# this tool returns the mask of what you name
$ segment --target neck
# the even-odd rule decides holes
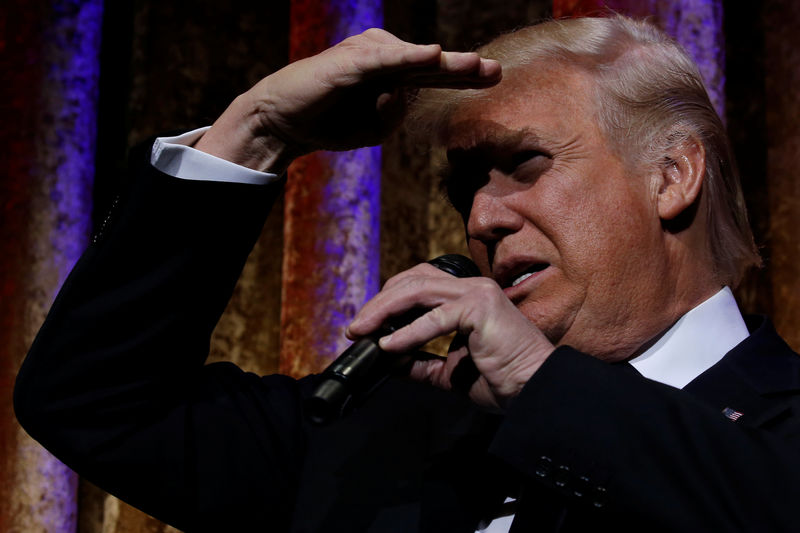
[[[703,224],[696,223],[703,217],[696,217],[694,224],[683,231],[675,233],[664,231],[664,243],[668,284],[664,304],[664,313],[657,332],[636,350],[633,355],[641,354],[656,341],[685,314],[710,298],[722,289],[725,284],[720,281],[715,273],[713,257],[706,243],[706,235]]]
[[[623,360],[642,354],[650,347],[684,315],[720,291],[724,285],[715,274],[712,257],[705,244],[705,237],[703,232],[694,227],[690,227],[679,233],[664,232],[663,237],[660,267],[656,269],[659,273],[652,281],[653,292],[648,300],[649,309],[639,310],[644,314],[650,314],[640,322],[641,329],[637,332],[638,338],[632,337],[629,344],[610,358],[614,360]]]

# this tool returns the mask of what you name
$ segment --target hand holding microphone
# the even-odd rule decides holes
[[[528,316],[515,305],[496,281],[484,276],[459,279],[425,265],[419,265],[391,278],[377,295],[364,305],[348,328],[350,338],[369,335],[394,318],[415,309],[424,309],[415,320],[387,335],[378,338],[380,347],[388,356],[413,352],[435,338],[456,332],[457,336],[451,345],[446,358],[432,357],[415,357],[407,375],[412,380],[429,384],[444,390],[465,394],[476,404],[494,411],[506,409],[554,349],[554,345]]]
[[[411,322],[426,311],[412,311],[387,322],[377,331],[356,341],[337,358],[322,374],[319,382],[313,393],[306,403],[306,410],[311,421],[318,424],[324,424],[342,416],[362,401],[391,375],[410,363],[413,357],[409,354],[385,353],[378,345],[378,339]],[[447,254],[434,259],[428,262],[443,271],[457,277],[471,277],[480,275],[478,268],[470,259],[458,254]]]

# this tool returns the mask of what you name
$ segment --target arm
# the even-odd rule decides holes
[[[594,518],[616,520],[665,531],[794,531],[797,527],[794,506],[800,493],[800,461],[797,456],[799,418],[789,415],[792,395],[778,395],[766,400],[770,416],[754,421],[755,412],[735,423],[722,415],[721,408],[700,400],[692,394],[639,377],[621,365],[608,364],[563,346],[550,356],[514,401],[490,451],[522,473],[529,482],[561,496],[568,505],[595,512]]]
[[[260,379],[227,365],[203,366],[212,330],[230,295],[241,268],[279,188],[178,180],[149,169],[143,156],[138,174],[123,191],[104,231],[87,250],[62,289],[19,374],[14,400],[19,420],[30,433],[74,469],[102,487],[163,520],[193,530],[192,519],[209,522],[221,517],[211,503],[231,511],[247,509],[280,510],[291,503],[291,484],[303,446],[303,435],[297,420],[298,386],[279,377]],[[270,480],[259,493],[242,490],[260,477]],[[258,410],[259,403],[282,405],[282,410]],[[254,504],[259,497],[276,505],[274,509]]]
[[[790,376],[784,379],[787,387],[761,397],[752,389],[748,395],[767,403],[771,417],[756,424],[730,421],[721,414],[721,407],[683,391],[632,375],[621,365],[609,364],[564,346],[555,350],[490,280],[451,278],[422,265],[391,279],[382,290],[359,314],[349,328],[351,335],[360,335],[388,317],[419,305],[433,310],[380,342],[385,350],[405,351],[444,333],[457,331],[465,341],[444,361],[419,361],[412,376],[445,389],[453,388],[451,377],[464,360],[472,363],[478,372],[467,394],[477,403],[507,413],[489,450],[520,473],[530,491],[523,490],[522,515],[541,491],[580,512],[571,515],[590,520],[576,531],[595,527],[594,520],[671,531],[792,531],[797,528],[792,504],[800,496],[799,419],[790,413],[797,408],[797,389]],[[719,401],[736,401],[744,390],[729,387]],[[797,376],[797,364],[780,365]]]
[[[20,372],[15,391],[15,408],[20,422],[32,436],[78,472],[123,499],[165,521],[189,530],[263,529],[268,525],[284,529],[291,513],[306,438],[299,406],[305,385],[281,376],[258,378],[227,364],[204,365],[212,332],[280,186],[227,183],[172,178],[151,168],[143,155],[134,159],[136,168],[110,216],[65,283]],[[334,49],[278,71],[238,98],[195,146],[229,162],[279,174],[295,156],[319,148],[347,148],[380,141],[401,113],[404,89],[433,84],[479,87],[499,80],[499,67],[472,54],[444,54],[439,47],[407,44],[377,29],[345,41]],[[344,114],[355,118],[337,124]],[[373,87],[392,88],[388,94]]]

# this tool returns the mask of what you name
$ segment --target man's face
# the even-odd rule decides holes
[[[448,187],[452,201],[465,218],[470,252],[484,274],[494,278],[517,307],[556,344],[567,344],[604,359],[624,359],[667,325],[664,318],[673,315],[666,307],[667,263],[655,201],[658,185],[646,171],[634,174],[612,150],[597,123],[596,106],[590,93],[591,78],[572,69],[538,65],[506,73],[503,81],[479,99],[462,103],[450,122],[445,143],[450,164]]]

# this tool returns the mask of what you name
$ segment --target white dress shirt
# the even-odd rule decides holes
[[[256,184],[261,185],[277,181],[279,175],[253,170],[214,156],[191,147],[210,127],[196,129],[178,136],[157,138],[153,146],[151,154],[151,164],[160,171],[177,178],[202,181],[215,181]]]
[[[719,361],[729,351],[749,335],[746,326],[730,289],[725,287],[714,295],[684,315],[645,352],[629,361],[643,377],[681,389],[696,377]],[[158,138],[154,144],[150,162],[159,170],[176,178],[198,180],[261,184],[266,184],[277,180],[280,176],[248,169],[190,147],[209,128],[201,128],[178,136]],[[481,533],[508,533],[513,519],[512,515],[493,520]]]
[[[684,315],[660,338],[642,354],[629,361],[644,377],[678,388],[682,388],[699,375],[719,361],[724,355],[747,337],[749,333],[730,288],[726,287]]]

